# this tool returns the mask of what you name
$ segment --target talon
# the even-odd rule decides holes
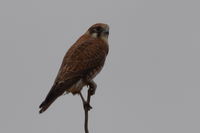
[[[87,85],[89,86],[88,92],[91,96],[94,95],[97,87],[96,83],[94,81],[90,81]]]
[[[87,91],[91,94],[89,95],[94,95],[96,90],[95,88],[91,88]]]
[[[85,102],[84,103],[84,109],[90,110],[91,108],[92,110],[92,107],[89,103]]]

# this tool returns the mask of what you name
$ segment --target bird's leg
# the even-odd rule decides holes
[[[93,109],[92,108],[89,102],[85,100],[81,92],[79,94],[83,103],[83,104],[84,109],[91,110],[89,109]]]
[[[85,133],[89,133],[88,126],[88,111],[93,108],[90,106],[90,102],[91,96],[95,94],[95,91],[97,86],[95,82],[94,81],[93,81],[86,82],[86,85],[89,86],[87,97],[87,101],[86,102],[81,92],[79,93],[81,98],[83,102],[83,105],[85,113],[85,122],[84,126],[85,130]]]
[[[85,103],[86,102],[81,92],[79,94],[83,103]]]
[[[89,86],[88,93],[87,101],[86,101],[81,92],[79,94],[83,103],[84,110],[85,109],[89,110],[93,108],[92,107],[90,104],[90,97],[95,94],[95,93],[97,87],[96,83],[92,80],[88,82],[87,83],[88,88]]]
[[[97,87],[96,83],[92,80],[89,82],[88,82],[87,86],[88,84],[89,88],[88,92],[91,96],[94,95]]]

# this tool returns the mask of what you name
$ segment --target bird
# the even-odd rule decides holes
[[[108,39],[109,33],[109,25],[104,23],[97,23],[89,27],[89,28],[68,50],[64,57],[58,73],[52,86],[44,101],[40,104],[39,109],[39,113],[42,113],[47,110],[52,103],[59,97],[64,94],[71,93],[74,95],[79,94],[84,102],[84,100],[82,96],[81,91],[84,86],[88,86],[93,89],[92,94],[93,95],[94,94],[97,87],[97,84],[93,81],[96,76],[102,69],[105,63],[105,61],[109,51]]]

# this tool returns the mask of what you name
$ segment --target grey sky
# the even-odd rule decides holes
[[[110,34],[109,38],[110,52],[103,70],[95,80],[98,85],[96,95],[92,97],[92,103],[93,109],[89,114],[89,128],[91,133],[190,133],[200,133],[200,115],[199,97],[200,89],[200,51],[200,2],[197,0],[125,0],[121,1],[111,0],[64,0],[0,0],[0,58],[1,64],[0,75],[1,87],[0,100],[1,109],[0,112],[0,133],[7,133],[83,133],[83,128],[84,114],[81,101],[78,96],[66,95],[61,97],[42,115],[38,114],[38,107],[47,94],[53,83],[64,55],[67,50],[76,40],[81,35],[93,24],[97,22],[102,22],[110,25]]]

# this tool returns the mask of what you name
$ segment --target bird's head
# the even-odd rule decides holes
[[[100,23],[98,23],[93,25],[87,30],[89,31],[85,32],[95,38],[99,38],[104,40],[107,41],[109,33],[109,26],[106,24]]]

